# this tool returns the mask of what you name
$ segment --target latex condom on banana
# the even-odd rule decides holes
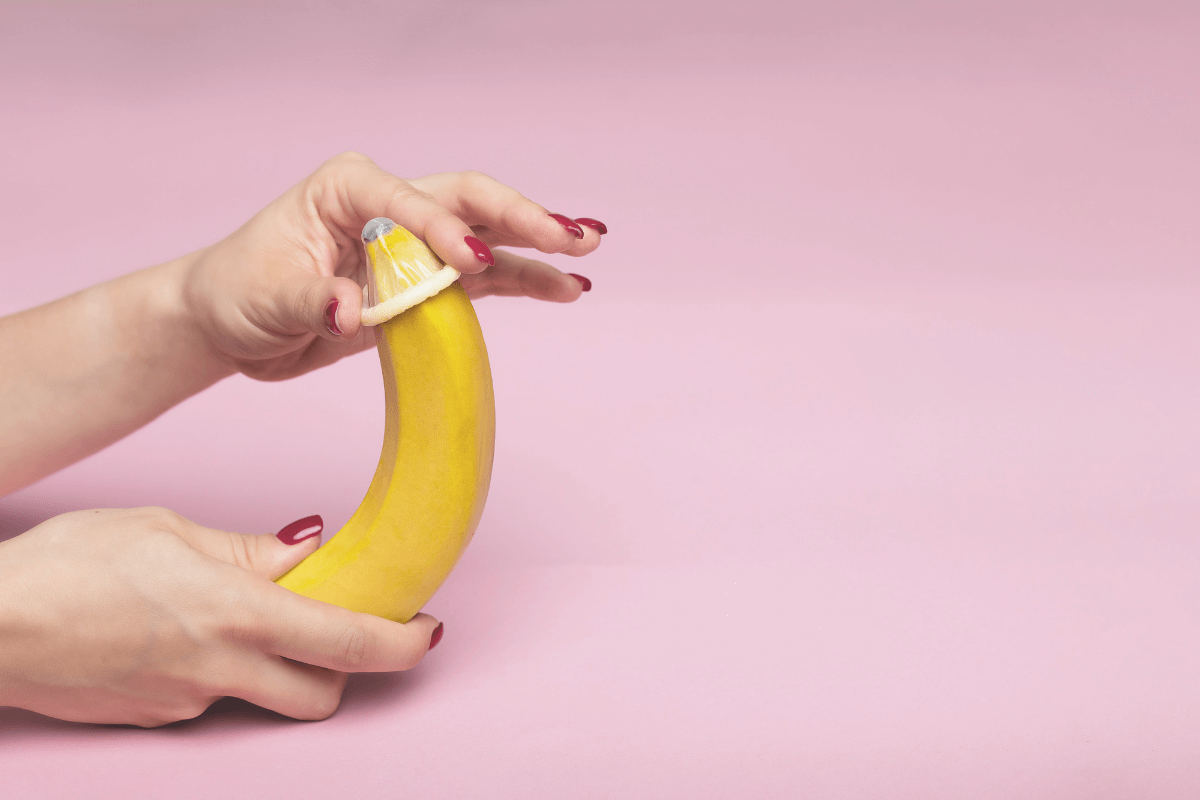
[[[489,362],[478,319],[454,268],[445,265],[420,239],[385,217],[369,221],[361,233],[369,268],[363,324],[375,325],[385,393],[386,412],[383,447],[375,475],[357,511],[332,539],[276,582],[297,593],[354,610],[404,622],[414,616],[448,576],[476,530],[484,508],[491,476],[495,429],[494,400]]]

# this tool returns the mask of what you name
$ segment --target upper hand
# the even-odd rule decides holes
[[[461,283],[471,296],[520,295],[566,303],[580,297],[581,282],[547,264],[490,248],[498,245],[534,248],[542,252],[582,256],[598,248],[601,239],[597,228],[554,216],[513,189],[477,172],[445,173],[407,181],[388,174],[363,155],[349,153],[335,157],[268,206],[228,238],[195,255],[184,274],[183,300],[217,357],[233,368],[259,379],[281,379],[294,376],[374,345],[373,333],[359,324],[366,267],[360,236],[363,225],[373,217],[387,216],[419,236],[448,264],[462,272]],[[483,240],[483,249],[467,239]]]

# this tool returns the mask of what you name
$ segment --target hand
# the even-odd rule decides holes
[[[439,624],[423,613],[403,625],[298,596],[271,582],[317,548],[317,535],[290,546],[274,536],[242,535],[204,528],[162,508],[80,511],[56,517],[0,546],[0,705],[14,705],[64,720],[156,726],[197,716],[221,696],[234,696],[297,719],[325,719],[337,709],[348,672],[405,670],[421,661]]]
[[[602,224],[585,218],[583,226],[563,216],[560,220],[507,186],[477,172],[445,173],[407,182],[385,172],[366,157],[350,153],[333,158],[226,239],[196,255],[184,274],[184,297],[191,314],[219,359],[254,378],[273,380],[292,377],[374,345],[373,333],[360,325],[361,289],[367,275],[360,232],[371,217],[388,216],[426,241],[443,260],[463,273],[461,283],[471,296],[518,295],[567,303],[579,298],[583,282],[544,263],[503,251],[490,252],[490,245],[532,247],[544,252],[583,256],[599,247]]]
[[[407,182],[386,173],[362,155],[346,154],[332,159],[221,242],[211,247],[0,319],[0,374],[12,380],[0,381],[0,495],[18,489],[125,436],[179,402],[237,371],[266,381],[290,378],[374,345],[374,332],[360,325],[361,287],[367,278],[360,229],[370,218],[387,215],[420,236],[446,261],[462,273],[461,283],[471,295],[522,295],[560,302],[575,301],[590,284],[542,263],[489,247],[513,244],[578,256],[595,250],[605,226],[594,220],[559,217],[488,177],[473,172],[442,174]]]

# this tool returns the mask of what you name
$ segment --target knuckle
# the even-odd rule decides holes
[[[128,722],[139,727],[148,728],[156,728],[187,720],[195,719],[205,712],[216,698],[189,697],[188,698],[158,703],[134,715]]]
[[[333,655],[334,668],[343,671],[354,671],[369,663],[376,648],[373,634],[360,624],[356,622],[348,625],[339,633],[335,641],[335,647]]]
[[[402,207],[424,202],[436,202],[432,195],[404,181],[400,181],[393,189],[390,198],[389,206],[395,206]]]
[[[285,304],[286,312],[292,319],[311,326],[320,325],[320,330],[324,330],[324,308],[317,297],[317,291],[315,286],[310,284],[292,295]]]
[[[466,170],[459,173],[459,178],[462,190],[469,193],[478,191],[495,186],[497,181],[483,172],[476,170]]]
[[[66,526],[72,526],[91,521],[97,515],[104,513],[101,509],[94,510],[86,510],[71,511],[60,514],[46,521],[43,525],[50,523]]]
[[[240,535],[234,535],[227,538],[229,542],[230,552],[230,556],[234,563],[240,567],[248,570],[253,568],[253,554],[248,540],[244,537]]]
[[[371,159],[360,153],[352,151],[346,151],[330,158],[318,167],[304,182],[309,191],[321,191],[340,186],[345,179],[347,174],[357,168],[372,164]]]
[[[263,614],[257,604],[243,592],[229,592],[222,606],[220,616],[220,634],[227,640],[239,646],[254,645],[260,644],[264,638]]]
[[[103,512],[97,511],[79,511],[67,512],[56,516],[44,522],[32,529],[25,535],[32,540],[32,535],[36,533],[49,543],[60,545],[68,545],[80,534],[87,535],[89,526],[95,522],[101,522],[94,516]]]
[[[165,530],[172,533],[178,533],[186,524],[186,520],[179,514],[166,508],[155,506],[138,509],[145,519],[151,526]]]
[[[537,276],[532,270],[524,269],[519,272],[517,276],[519,289],[523,294],[532,296],[539,291],[541,287]]]
[[[353,164],[372,163],[370,158],[363,154],[356,151],[345,151],[330,159],[326,163],[332,166],[341,166]]]
[[[170,717],[172,722],[194,719],[204,713],[208,708],[212,701],[197,699],[193,699],[178,704],[171,710]]]
[[[312,693],[301,713],[301,718],[309,720],[321,720],[326,719],[334,714],[340,705],[341,697],[341,689],[324,688]]]

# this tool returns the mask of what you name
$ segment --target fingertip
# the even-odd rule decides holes
[[[585,291],[582,283],[577,276],[570,273],[559,273],[563,276],[555,285],[554,289],[538,299],[567,304],[579,301]]]
[[[257,557],[253,559],[252,569],[270,579],[274,580],[291,570],[319,548],[325,523],[320,515],[312,515],[297,520],[283,527],[272,537],[255,537],[258,541],[265,543],[271,538],[277,540]]]
[[[472,272],[477,272],[495,265],[495,259],[494,255],[488,246],[480,239],[472,235],[469,235],[463,238],[465,243],[478,263],[472,266],[478,267]]]
[[[323,531],[323,518],[319,515],[311,515],[299,519],[285,526],[275,534],[276,538],[285,545],[294,546],[310,539],[318,539]]]
[[[525,241],[530,246],[542,253],[553,254],[570,252],[578,243],[581,238],[564,223],[560,222],[559,218],[565,219],[582,234],[582,229],[566,217],[547,212],[539,206],[528,210],[523,217],[521,224],[512,234],[515,238]]]
[[[584,217],[582,218],[575,218],[575,222],[582,226],[589,227],[597,231],[598,234],[603,235],[608,233],[607,226],[601,221],[591,218]]]
[[[443,622],[428,614],[421,612],[413,616],[405,625],[416,626],[421,629],[425,629],[425,635],[430,643],[427,649],[431,648],[436,643],[435,640],[440,641],[444,631],[444,626]]]
[[[547,215],[557,222],[569,233],[576,239],[583,239],[585,234],[581,226],[572,219],[564,215],[556,213],[549,213]]]
[[[427,650],[427,652],[435,648],[442,639],[444,632],[444,623],[439,622],[432,632]]]
[[[326,338],[341,342],[354,340],[361,328],[362,290],[355,281],[348,278],[336,278],[327,289],[322,315],[322,324]]]
[[[484,242],[474,235],[470,227],[460,219],[448,212],[444,212],[426,226],[424,239],[428,245],[444,263],[457,269],[460,273],[471,274],[480,272],[495,264],[494,254]]]
[[[584,292],[583,285],[578,276],[568,273],[556,272],[558,274],[537,291],[532,291],[527,295],[532,298],[544,301],[566,304],[578,301]]]
[[[321,538],[318,534],[292,545],[277,543],[261,568],[253,570],[273,581],[285,575],[318,550],[321,544]]]
[[[599,248],[601,244],[601,234],[597,229],[586,226],[582,228],[584,236],[574,241],[569,248],[562,253],[572,257],[578,257],[590,254]]]
[[[429,614],[423,612],[419,612],[410,618],[406,624],[413,625],[413,624],[426,626],[430,631],[439,624],[439,620]]]
[[[340,326],[337,317],[337,313],[340,305],[340,301],[337,297],[333,297],[326,305],[324,313],[326,327],[332,335],[339,337],[344,334]]]

